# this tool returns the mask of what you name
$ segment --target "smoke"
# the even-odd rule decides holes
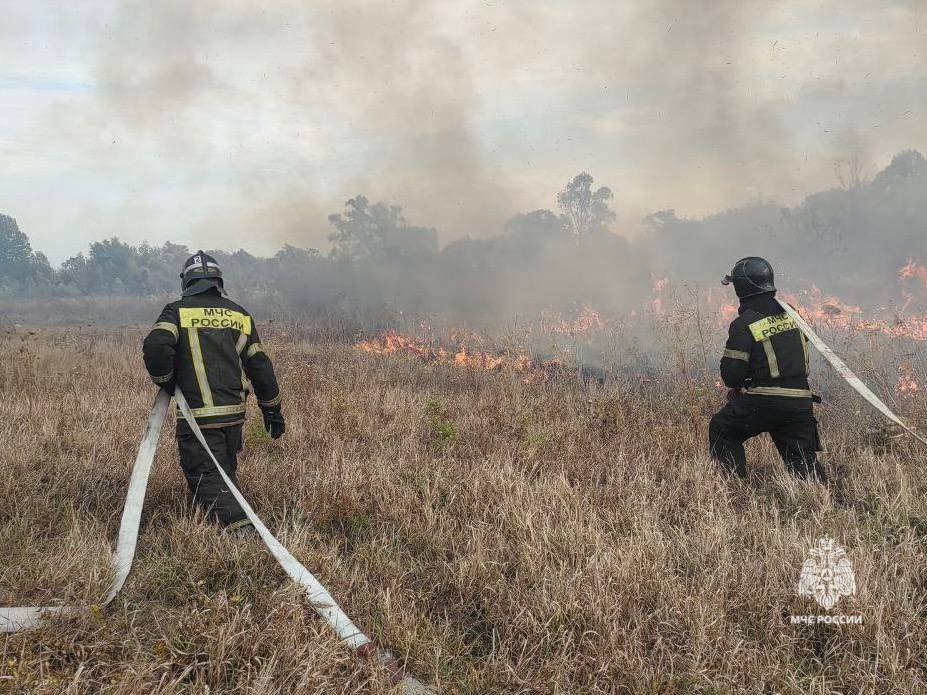
[[[259,228],[269,243],[290,242],[324,246],[326,215],[357,193],[402,203],[409,215],[439,227],[446,240],[461,236],[494,234],[524,202],[492,160],[475,129],[481,103],[470,60],[458,41],[447,35],[439,12],[429,4],[411,0],[352,7],[340,3],[184,2],[172,1],[154,4],[137,1],[120,4],[102,30],[87,27],[98,36],[94,64],[99,96],[87,121],[112,133],[113,141],[131,141],[138,155],[153,158],[172,183],[218,181],[246,205],[217,206],[205,227]]]
[[[556,192],[577,172],[587,170],[615,192],[616,232],[630,238],[643,231],[638,220],[657,210],[674,207],[681,217],[698,217],[763,199],[796,206],[806,194],[870,177],[900,149],[927,148],[927,72],[923,58],[924,7],[912,1],[853,8],[837,1],[769,3],[755,0],[553,3],[536,2],[434,3],[412,0],[376,3],[283,0],[107,1],[26,20],[15,11],[7,24],[53,45],[75,65],[86,63],[90,90],[54,101],[42,128],[21,137],[27,148],[41,140],[58,185],[15,198],[25,211],[10,210],[40,240],[57,238],[63,217],[80,221],[69,233],[85,240],[115,234],[132,241],[175,241],[271,254],[283,243],[327,248],[328,216],[355,194],[402,205],[410,223],[437,227],[443,244],[465,237],[485,239],[498,235],[511,215],[554,205]],[[699,258],[712,278],[731,259]],[[7,64],[23,58],[0,52]]]

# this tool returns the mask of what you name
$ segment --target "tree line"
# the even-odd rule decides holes
[[[904,151],[874,177],[810,196],[794,209],[762,201],[697,220],[678,217],[673,210],[660,211],[646,218],[647,233],[632,241],[612,231],[614,193],[583,172],[575,177],[558,193],[555,207],[514,215],[495,237],[458,239],[439,249],[437,230],[408,223],[400,205],[371,201],[361,194],[347,201],[342,211],[329,216],[331,249],[327,253],[287,245],[269,259],[244,252],[212,251],[224,266],[232,291],[275,294],[289,310],[313,311],[390,309],[464,316],[507,315],[589,303],[607,311],[634,308],[647,298],[654,278],[667,277],[711,285],[742,255],[765,255],[778,267],[780,284],[817,285],[861,304],[876,305],[897,298],[897,271],[908,259],[927,262],[927,160],[917,151]],[[192,250],[175,243],[130,245],[115,238],[92,243],[87,250],[53,268],[11,217],[0,215],[0,293],[6,296],[154,295],[177,292],[179,269]]]

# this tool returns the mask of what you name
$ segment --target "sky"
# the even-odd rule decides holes
[[[426,1],[270,0],[100,0],[77,3],[0,0],[0,213],[11,215],[54,264],[86,248],[91,241],[106,238],[273,253],[284,243],[325,249],[329,216],[356,194],[400,204],[412,224],[436,226],[442,240],[497,235],[512,214],[555,205],[556,192],[574,175],[585,170],[614,191],[615,233],[635,235],[644,215],[673,207],[679,216],[698,217],[759,200],[794,205],[811,193],[835,186],[851,167],[873,175],[901,149],[927,149],[927,4],[921,1],[589,0]]]

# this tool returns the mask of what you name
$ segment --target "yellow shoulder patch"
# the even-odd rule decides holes
[[[180,308],[180,327],[185,328],[210,329],[230,329],[238,331],[245,335],[250,335],[252,328],[251,317],[241,313],[228,309],[216,307],[217,308]]]
[[[769,339],[774,335],[792,330],[797,330],[797,324],[785,313],[767,317],[753,323],[749,324],[749,328],[755,340],[761,342]]]

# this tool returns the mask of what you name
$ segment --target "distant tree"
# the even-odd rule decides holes
[[[889,165],[873,179],[873,183],[881,187],[886,188],[900,181],[920,176],[927,174],[927,160],[918,150],[906,150],[896,154]]]
[[[845,190],[855,190],[867,183],[865,168],[861,153],[857,150],[854,150],[845,158],[835,160],[833,165],[835,175],[840,186]]]
[[[87,259],[81,252],[77,255],[66,259],[62,264],[59,273],[59,279],[64,286],[80,294],[88,294],[96,290],[98,285],[94,280],[93,276],[89,269],[89,264]]]
[[[187,246],[172,243],[167,241],[161,247],[153,248],[146,258],[146,265],[149,276],[150,290],[157,292],[175,292],[180,286],[180,272],[184,262],[192,255]]]
[[[33,251],[28,236],[20,230],[14,218],[0,214],[0,287],[9,292],[19,293],[33,291],[41,286],[48,285],[52,282],[54,273],[45,255]]]
[[[92,243],[90,247],[90,262],[94,272],[98,275],[103,287],[116,294],[141,294],[147,290],[148,275],[142,262],[144,255],[137,249],[115,238]]]
[[[273,260],[279,263],[290,263],[294,264],[311,261],[317,261],[320,257],[320,253],[318,249],[314,248],[305,248],[297,247],[287,243],[274,255]]]
[[[87,257],[82,254],[68,259],[62,264],[61,277],[65,283],[74,285],[83,294],[146,294],[154,291],[149,265],[157,253],[148,246],[134,247],[120,241],[116,237],[100,242],[92,242]]]
[[[381,203],[370,204],[366,197],[359,195],[345,202],[345,212],[329,215],[329,221],[337,230],[328,236],[334,245],[332,256],[339,259],[378,258],[412,258],[433,255],[438,251],[437,234],[435,229],[408,225],[402,215],[402,206]]]
[[[678,222],[679,218],[676,215],[675,209],[668,209],[658,211],[646,216],[643,221],[646,226],[655,231],[661,231]]]
[[[615,214],[609,207],[609,203],[614,197],[612,192],[607,186],[593,190],[594,179],[590,174],[583,172],[573,178],[557,196],[558,206],[567,218],[569,228],[578,245],[588,234],[603,232],[607,230],[609,224],[615,220]]]
[[[20,282],[28,278],[32,272],[32,266],[33,252],[28,238],[19,228],[15,219],[5,216],[0,216],[0,279]]]
[[[515,215],[505,222],[504,229],[505,235],[522,241],[541,240],[562,238],[568,234],[568,221],[563,217],[558,215],[547,209],[539,209],[527,213]]]

